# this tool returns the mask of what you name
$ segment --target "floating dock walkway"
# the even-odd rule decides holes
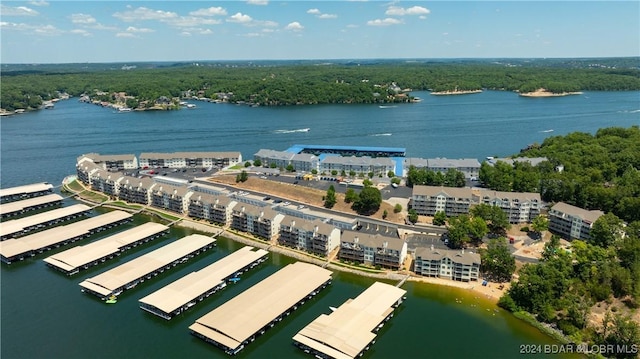
[[[68,275],[72,275],[77,273],[82,269],[87,269],[114,257],[129,249],[138,245],[155,239],[169,232],[169,227],[158,223],[148,222],[143,224],[119,233],[107,237],[83,246],[78,246],[53,255],[44,259],[45,263],[52,268],[56,269]]]
[[[23,214],[30,211],[53,206],[62,204],[63,197],[57,194],[49,194],[12,202],[0,204],[0,215],[2,219]]]
[[[60,208],[45,212],[36,214],[32,216],[0,222],[0,240],[4,241],[7,239],[20,237],[36,229],[41,229],[67,220],[86,215],[92,209],[84,204],[77,204],[71,206]]]
[[[103,230],[130,221],[133,215],[123,211],[117,210],[69,224],[49,229],[19,238],[4,241],[0,242],[0,260],[10,265],[13,261],[22,260],[28,256],[34,256],[37,252],[41,253],[46,250],[73,242],[88,237],[93,234]]]
[[[236,354],[256,338],[299,307],[331,283],[331,271],[312,264],[297,262],[288,265],[278,271],[197,320],[189,328],[192,334],[224,350],[228,354]]]
[[[150,279],[158,274],[174,267],[178,264],[182,263],[214,246],[217,241],[213,238],[198,234],[193,234],[170,243],[153,251],[136,258],[117,267],[113,268],[94,277],[86,279],[80,284],[83,292],[94,294],[104,300],[113,295],[118,295],[125,290],[131,289],[146,279]]]
[[[317,358],[351,359],[361,356],[375,341],[376,334],[379,330],[393,315],[394,309],[402,303],[406,291],[392,285],[376,282],[354,299],[349,299],[329,315],[323,314],[317,318],[297,333],[293,338],[294,344],[301,349]]]
[[[188,309],[192,306],[213,294],[226,286],[228,280],[235,277],[265,261],[269,252],[261,249],[253,250],[255,248],[246,246],[200,270],[189,274],[139,300],[141,309],[168,320]]]
[[[37,183],[15,187],[0,189],[0,203],[4,204],[5,203],[16,201],[39,196],[47,194],[52,193],[53,185],[46,182],[41,183]]]

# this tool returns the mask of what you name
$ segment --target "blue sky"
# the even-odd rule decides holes
[[[348,1],[274,1],[270,0],[224,1],[5,1],[0,4],[1,63],[52,63],[220,60],[409,58],[589,57],[640,56],[640,1]]]

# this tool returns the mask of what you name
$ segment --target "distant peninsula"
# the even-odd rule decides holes
[[[565,92],[555,92],[549,91],[543,88],[540,88],[535,91],[522,93],[519,93],[520,96],[525,97],[534,97],[538,98],[543,97],[559,97],[573,95],[579,95],[583,93],[581,91]]]

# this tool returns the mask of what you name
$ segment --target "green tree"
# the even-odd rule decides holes
[[[242,170],[241,173],[236,176],[236,182],[243,182],[247,181],[248,177],[248,175],[246,171],[244,170]]]
[[[262,166],[262,163],[260,159],[255,159],[253,162],[254,166],[258,167]]]
[[[623,223],[617,216],[612,213],[608,213],[595,220],[589,233],[589,242],[605,248],[613,244],[617,239],[621,237],[623,226],[622,228]]]
[[[363,185],[366,187],[372,186],[373,184],[373,182],[372,181],[368,179],[364,179],[363,181]]]
[[[409,209],[408,212],[408,220],[412,223],[414,224],[418,222],[418,217],[419,219],[418,213],[413,209]]]
[[[295,166],[294,168],[293,164],[289,164],[286,166],[286,170],[289,172],[294,172],[295,170]]]
[[[271,162],[273,163],[270,163],[269,167],[273,169],[277,168],[278,167],[276,163],[275,162]]]
[[[247,160],[244,164],[244,167],[247,168],[251,166],[251,163],[248,161]]]
[[[437,211],[434,216],[433,220],[433,224],[436,225],[441,226],[446,224],[447,218],[446,213],[442,211]]]
[[[637,353],[640,340],[640,325],[627,315],[616,314],[613,319],[608,312],[603,321],[603,328],[604,328],[599,337],[598,344],[612,345],[613,348],[625,348],[628,350],[617,350],[612,353],[617,358],[633,358],[637,357]]]
[[[402,210],[403,209],[401,204],[397,203],[394,207],[394,213],[400,213]]]
[[[492,239],[488,243],[487,249],[481,252],[482,264],[482,271],[490,278],[497,281],[502,282],[510,281],[512,276],[516,269],[515,260],[509,249],[505,237],[501,237]]]
[[[318,174],[318,170],[316,169],[312,169],[311,172],[313,175],[317,175]]]
[[[541,232],[548,230],[549,223],[547,218],[545,216],[539,215],[532,220],[531,224],[531,228],[535,234],[536,238],[540,238],[541,236]]]
[[[375,213],[379,208],[382,201],[382,197],[380,191],[376,187],[368,186],[362,189],[359,194],[358,199],[354,202],[352,206],[359,214],[368,215]]]
[[[332,176],[336,176],[338,173],[338,171],[336,170],[332,170],[331,173]]]
[[[395,177],[395,172],[391,170],[389,172],[388,170],[387,177],[391,178]]]
[[[385,219],[386,219],[388,215],[388,211],[386,209],[383,211],[382,218]]]
[[[348,188],[345,193],[345,203],[350,203],[355,202],[358,198],[358,194],[352,188]]]
[[[324,207],[327,208],[332,208],[336,203],[337,202],[335,189],[333,185],[330,185],[325,196]]]

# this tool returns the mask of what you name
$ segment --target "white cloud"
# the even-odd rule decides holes
[[[216,25],[221,23],[221,20],[209,18],[192,16],[183,16],[176,18],[167,20],[165,21],[161,21],[176,27],[196,27],[202,25]]]
[[[401,7],[395,6],[389,6],[384,15],[396,16],[415,15],[426,15],[430,13],[429,9],[419,6],[414,6],[406,9]]]
[[[167,20],[176,18],[179,16],[174,12],[170,12],[159,10],[154,10],[144,7],[140,7],[136,9],[123,12],[118,12],[112,15],[123,21],[130,22],[142,20]]]
[[[345,27],[350,28],[358,28],[359,26],[355,24],[349,24]]]
[[[400,20],[393,18],[386,18],[384,19],[379,19],[371,20],[367,21],[367,25],[372,26],[385,26],[402,24],[403,22]]]
[[[75,30],[70,30],[69,33],[74,34],[80,35],[86,37],[91,36],[92,34],[86,30],[82,29],[73,29]]]
[[[320,19],[333,19],[337,18],[337,15],[335,14],[322,14],[318,16],[316,16]]]
[[[4,21],[0,23],[0,28],[4,31],[23,31],[29,34],[42,35],[51,36],[55,36],[65,33],[61,30],[52,25],[34,25],[22,23],[13,23]]]
[[[239,12],[230,17],[226,20],[227,22],[240,23],[244,24],[249,23],[254,20],[250,16]]]
[[[136,37],[135,34],[126,32],[120,32],[115,35],[115,36],[121,38],[134,38]]]
[[[192,34],[190,32],[186,31],[182,31],[181,33],[180,31],[180,36],[190,37]]]
[[[304,29],[304,28],[299,22],[295,21],[288,24],[285,28],[285,30],[298,31],[300,31]]]
[[[269,1],[267,0],[248,0],[247,3],[247,4],[254,5],[268,5]]]
[[[131,26],[126,29],[126,32],[135,33],[146,33],[155,32],[155,30],[147,28],[137,28]]]
[[[272,33],[276,30],[272,29],[267,28],[260,30],[264,33]]]
[[[249,37],[259,37],[264,36],[264,35],[260,33],[253,32],[251,33],[241,34],[238,36]]]
[[[209,35],[213,34],[213,31],[210,29],[201,29],[203,30],[199,31],[199,34],[204,35]]]
[[[28,7],[23,6],[13,7],[6,6],[2,5],[0,5],[0,13],[4,16],[36,16],[40,14],[36,11]]]
[[[220,7],[209,7],[211,8],[200,9],[190,12],[189,15],[194,16],[226,16],[227,12],[224,8]]]
[[[96,19],[92,16],[87,14],[78,13],[76,14],[71,14],[70,17],[72,23],[76,24],[80,24],[87,25],[94,24],[96,23]]]
[[[46,1],[29,1],[29,5],[30,4],[34,6],[47,6],[50,4]]]
[[[424,19],[428,18],[424,15],[420,15],[419,18],[420,19],[424,20]]]
[[[310,14],[318,15],[321,14],[320,10],[316,8],[314,8],[307,10],[307,13]]]

